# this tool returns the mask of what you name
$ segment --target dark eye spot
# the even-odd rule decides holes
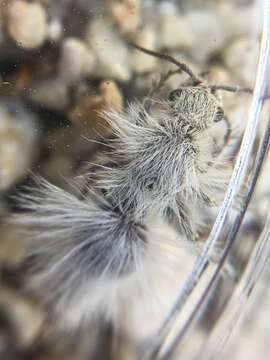
[[[218,122],[224,119],[224,110],[220,107],[218,107],[216,112],[214,122]]]
[[[170,102],[174,102],[181,96],[182,90],[183,89],[175,89],[177,90],[173,90],[172,93],[171,91],[168,97],[168,99]]]

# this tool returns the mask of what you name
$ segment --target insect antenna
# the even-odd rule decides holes
[[[181,68],[176,70],[170,70],[161,76],[157,83],[155,83],[151,91],[149,92],[147,97],[150,98],[163,87],[169,78],[174,75],[182,72]]]
[[[177,60],[171,56],[170,55],[161,53],[147,49],[135,44],[131,43],[128,45],[140,51],[150,55],[157,58],[170,62],[175,65],[183,72],[187,73],[190,77],[195,85],[202,83],[202,80],[196,75],[194,73],[186,64]]]
[[[221,90],[231,92],[245,92],[251,94],[253,93],[253,90],[249,88],[241,87],[237,86],[221,85],[208,85],[207,87],[211,89],[212,92],[214,92],[218,90]]]

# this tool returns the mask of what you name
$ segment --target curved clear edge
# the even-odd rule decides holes
[[[253,290],[266,262],[269,258],[269,254],[270,240],[269,236],[270,232],[270,219],[268,218],[263,231],[248,262],[245,272],[235,290],[232,298],[226,307],[225,314],[227,315],[222,314],[218,320],[218,325],[215,327],[214,334],[219,334],[219,340],[207,340],[207,345],[204,343],[204,359],[213,358],[216,353],[220,354],[221,349],[223,348],[230,335],[233,328],[245,307],[245,301],[249,296],[251,289]],[[268,123],[259,147],[256,158],[254,169],[248,183],[248,189],[245,197],[243,200],[242,206],[233,223],[227,238],[227,241],[220,260],[208,281],[199,299],[191,312],[190,316],[180,330],[176,332],[172,341],[159,358],[163,360],[169,359],[192,323],[193,320],[198,313],[201,307],[206,303],[212,287],[214,287],[216,281],[226,260],[228,254],[236,238],[255,187],[270,143],[270,116]],[[208,354],[206,354],[206,346],[208,346]],[[214,342],[217,346],[213,347]],[[214,337],[211,333],[211,339]],[[226,321],[222,322],[225,317]]]
[[[211,251],[217,243],[222,232],[226,225],[226,219],[238,192],[243,185],[246,177],[250,157],[255,141],[265,94],[269,72],[270,52],[270,0],[263,0],[263,27],[260,53],[255,86],[247,124],[235,166],[225,197],[211,232],[201,254],[197,259],[191,272],[185,282],[181,287],[172,307],[159,328],[145,354],[144,359],[169,359],[175,347],[179,345],[180,341],[191,322],[191,319],[180,329],[173,342],[169,345],[167,350],[163,349],[162,354],[159,353],[176,318],[180,313],[188,298],[198,282],[201,276],[207,267],[209,262],[209,255]],[[223,263],[231,246],[225,248],[223,255]],[[239,228],[239,219],[237,219],[238,223],[238,228],[233,229],[235,233],[231,235],[233,241]],[[216,273],[209,280],[207,288],[213,284],[213,278]],[[221,270],[222,264],[216,268],[218,272]],[[194,309],[193,315],[198,311],[198,307]],[[203,299],[205,294],[200,298]]]
[[[253,251],[250,259],[240,282],[239,282],[229,303],[226,307],[225,311],[220,318],[217,325],[205,344],[204,351],[204,359],[210,359],[219,358],[229,340],[234,335],[233,331],[238,323],[248,304],[251,299],[251,295],[256,295],[256,288],[259,283],[259,279],[262,277],[267,265],[269,264],[270,256],[270,218],[269,214],[266,223]]]

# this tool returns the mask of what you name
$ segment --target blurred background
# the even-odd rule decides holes
[[[111,135],[111,130],[98,111],[110,109],[123,110],[129,102],[145,98],[160,75],[174,66],[129,47],[128,43],[133,42],[145,48],[167,53],[186,63],[197,73],[206,73],[205,77],[210,83],[254,88],[263,22],[263,1],[243,0],[159,0],[0,0],[0,360],[38,360],[137,359],[148,338],[155,330],[170,307],[179,287],[191,270],[195,255],[185,250],[178,256],[179,268],[174,281],[164,286],[158,278],[156,288],[167,305],[152,319],[142,304],[133,304],[131,320],[115,335],[110,326],[96,322],[75,332],[71,329],[59,329],[49,316],[37,294],[27,294],[22,290],[25,280],[22,268],[25,242],[18,227],[9,225],[8,219],[17,209],[15,194],[22,186],[30,184],[31,173],[39,174],[57,186],[67,189],[67,179],[80,174],[83,167],[99,150],[99,140]],[[230,252],[228,270],[220,277],[210,298],[189,334],[187,343],[180,346],[174,355],[175,359],[208,359],[212,350],[219,343],[220,327],[227,322],[226,305],[233,300],[236,304],[235,310],[238,315],[240,301],[235,294],[235,289],[245,274],[246,266],[257,243],[266,221],[270,196],[270,187],[268,177],[270,162],[266,159],[263,174],[260,178],[237,240]],[[244,299],[245,305],[249,296],[253,294],[246,308],[245,315],[219,358],[230,359],[267,359],[270,351],[269,271],[262,268],[256,282],[256,291]],[[233,133],[233,140],[227,151],[233,165],[246,124],[251,96],[243,93],[222,93],[224,109]],[[206,240],[217,213],[217,208],[205,215],[207,225],[201,236],[202,245]],[[269,105],[266,101],[254,154],[268,119]],[[184,78],[177,76],[168,80],[167,91],[177,88]],[[159,234],[169,236],[171,230],[160,224]],[[262,236],[269,238],[266,230]]]

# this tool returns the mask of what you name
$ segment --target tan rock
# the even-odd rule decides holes
[[[210,84],[217,85],[239,85],[234,82],[234,81],[225,67],[219,65],[215,65],[208,69],[210,70],[209,71],[208,80]],[[228,111],[238,105],[238,103],[239,99],[232,93],[227,92],[223,91],[220,91],[219,94],[221,95],[222,101],[224,105],[224,110],[225,108],[227,112]]]
[[[56,78],[51,78],[43,80],[40,80],[36,82],[29,88],[28,95],[29,98],[36,103],[51,110],[62,111],[67,107],[69,101],[68,94],[68,88],[66,84],[58,77]]]
[[[199,63],[205,63],[212,55],[223,47],[226,40],[226,33],[224,32],[223,25],[219,20],[215,12],[205,9],[199,9],[188,13],[185,17],[186,22],[188,31],[193,37],[193,42],[191,43],[190,52],[191,56]]]
[[[169,14],[163,17],[162,16],[160,31],[160,37],[159,39],[161,47],[170,49],[181,48],[188,48],[192,45],[194,40],[193,35],[184,16],[177,14]]]
[[[62,48],[62,55],[60,63],[60,78],[67,84],[75,82],[80,80],[84,77],[88,75],[93,71],[95,63],[95,59],[94,55],[90,49],[80,39],[72,38],[68,38],[63,41]]]
[[[7,16],[8,18],[7,24],[7,28],[8,32],[11,37],[17,44],[19,46],[26,49],[34,49],[40,47],[44,42],[46,38],[47,34],[47,23],[46,14],[44,8],[40,4],[36,3],[29,3],[25,1],[21,0],[14,0],[9,4]]]
[[[56,19],[52,19],[48,24],[48,33],[47,35],[48,39],[54,42],[55,42],[59,41],[62,35],[63,31],[62,25],[59,19],[55,18]]]
[[[158,62],[157,58],[141,52],[135,49],[131,49],[130,55],[131,69],[137,74],[142,74],[154,70]],[[152,50],[156,50],[156,34],[152,28],[146,27],[142,31],[138,32],[135,41],[136,44],[142,47]]]
[[[25,244],[22,238],[22,232],[20,227],[9,224],[7,220],[6,222],[2,223],[0,229],[1,234],[0,245],[0,264],[11,267],[15,267],[20,264],[24,256]]]
[[[238,38],[227,46],[223,52],[223,56],[225,64],[233,75],[237,81],[246,86],[252,85],[254,80],[255,74],[255,64],[254,62],[256,58],[256,48],[250,38],[245,36]]]
[[[32,116],[21,106],[15,103],[10,102],[4,103],[4,102],[0,104],[0,191],[6,190],[13,185],[24,176],[31,165],[34,153],[33,148],[36,144],[36,135]]]
[[[111,134],[111,130],[108,123],[106,122],[101,114],[102,111],[107,110],[113,109],[117,111],[121,111],[123,104],[123,99],[121,94],[117,86],[114,82],[110,81],[105,81],[100,84],[99,90],[100,94],[96,95],[89,95],[84,97],[75,107],[70,114],[70,118],[73,124],[80,129],[86,135],[95,138],[101,136],[107,136]]]
[[[259,14],[258,9],[258,5],[256,1],[252,1],[245,6],[238,7],[235,3],[235,1],[223,1],[217,5],[216,10],[216,15],[222,25],[226,36],[228,40],[235,38],[239,36],[245,36],[252,33],[255,37],[255,33],[259,34],[261,31],[261,18],[262,14]]]
[[[29,345],[36,339],[40,332],[44,321],[44,314],[37,304],[19,295],[13,290],[7,288],[1,287],[0,292],[0,306],[5,309],[12,322],[17,330],[18,340],[21,346],[25,346]]]
[[[97,19],[89,24],[86,36],[86,40],[88,44],[93,51],[97,59],[95,71],[95,75],[104,78],[112,78],[121,81],[128,81],[131,75],[130,70],[128,48],[117,32],[113,28],[107,20],[103,19]]]
[[[139,26],[141,22],[140,5],[140,0],[109,0],[108,11],[111,18],[114,23],[121,33],[126,34],[130,34],[135,33]]]

